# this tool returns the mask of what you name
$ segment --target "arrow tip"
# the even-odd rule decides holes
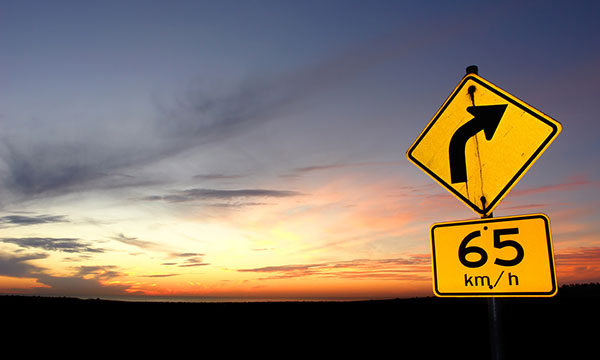
[[[501,105],[468,106],[467,111],[470,113],[481,123],[484,131],[485,136],[488,141],[491,140],[507,107],[507,104],[503,104]]]

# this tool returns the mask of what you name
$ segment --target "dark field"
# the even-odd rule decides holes
[[[5,344],[11,344],[11,339],[27,339],[33,344],[45,344],[50,352],[61,349],[60,344],[87,344],[86,348],[101,352],[121,344],[119,352],[137,349],[146,353],[168,349],[175,351],[199,351],[200,357],[216,358],[207,355],[207,351],[222,354],[285,358],[340,358],[344,357],[413,359],[418,358],[489,359],[490,349],[487,299],[421,298],[349,302],[178,303],[128,302],[66,298],[0,296],[0,305],[4,312],[3,328],[9,330],[3,338]],[[600,285],[588,284],[560,288],[557,296],[552,298],[518,298],[501,299],[503,348],[506,359],[534,358],[598,358]]]

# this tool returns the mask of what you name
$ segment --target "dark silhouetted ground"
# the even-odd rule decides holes
[[[32,346],[42,347],[52,354],[83,345],[85,356],[112,350],[116,356],[125,353],[151,354],[155,351],[172,351],[170,358],[190,355],[213,358],[207,353],[284,358],[341,358],[349,356],[372,359],[387,358],[411,359],[418,358],[489,359],[490,349],[487,299],[422,298],[347,302],[283,302],[215,303],[129,302],[62,298],[14,296],[0,296],[0,306],[5,314],[2,323],[4,349],[15,341],[24,339]],[[501,298],[504,352],[506,359],[535,358],[579,358],[582,354],[597,359],[597,345],[600,340],[600,284],[561,286],[557,296],[550,298]],[[565,350],[569,356],[560,356]]]

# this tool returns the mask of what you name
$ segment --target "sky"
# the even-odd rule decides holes
[[[132,299],[192,299],[201,301],[273,299],[374,299],[433,295],[429,230],[432,224],[480,217],[406,159],[406,151],[461,80],[468,65],[477,64],[481,76],[562,123],[563,131],[494,211],[494,217],[541,213],[550,217],[558,284],[600,282],[600,182],[597,102],[600,77],[600,3],[593,1],[229,1],[0,1],[0,293]]]

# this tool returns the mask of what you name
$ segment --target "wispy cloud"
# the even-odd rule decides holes
[[[508,210],[508,209],[513,210],[520,210],[537,209],[544,208],[548,207],[548,204],[536,203],[534,204],[517,205],[509,206],[505,206],[504,208]]]
[[[550,185],[541,186],[518,190],[513,190],[510,195],[517,196],[524,196],[528,195],[544,193],[548,192],[565,191],[571,191],[575,189],[579,189],[582,187],[590,187],[588,186],[596,187],[600,186],[600,181],[595,180],[591,180],[588,175],[577,175],[579,176],[572,177],[561,183]]]
[[[176,258],[178,261],[165,262],[160,265],[170,266],[187,267],[207,266],[211,264],[204,262],[204,258],[205,254],[199,253],[172,253],[170,258]]]
[[[112,119],[104,121],[77,119],[82,125],[74,126],[75,119],[65,119],[61,122],[40,120],[42,124],[14,130],[9,136],[3,137],[0,147],[0,156],[7,168],[0,180],[4,186],[16,195],[28,197],[39,197],[84,190],[145,185],[159,180],[121,174],[133,171],[134,167],[148,165],[179,154],[187,150],[231,137],[271,119],[282,105],[278,95],[271,86],[257,82],[252,84],[243,84],[219,94],[212,89],[188,89],[183,99],[178,99],[174,105],[157,106],[158,118],[131,124],[124,124]],[[50,131],[58,135],[49,137],[44,133]],[[95,114],[89,114],[91,120]]]
[[[218,200],[230,200],[248,198],[279,198],[297,196],[303,195],[300,193],[295,191],[283,190],[261,189],[250,189],[228,190],[206,189],[196,188],[176,192],[166,195],[150,196],[145,198],[145,200],[155,201],[160,200],[170,202],[184,202],[195,201]]]
[[[112,237],[112,239],[122,243],[140,248],[146,250],[164,250],[164,248],[159,244],[150,241],[142,240],[136,237],[128,237],[121,233]]]
[[[203,256],[194,256],[187,258],[184,263],[179,265],[181,267],[188,267],[203,266],[210,265],[209,263],[205,263],[203,259]]]
[[[213,174],[200,174],[193,176],[193,179],[198,180],[228,180],[239,179],[244,177],[243,175],[229,174],[211,173]]]
[[[576,248],[564,249],[556,252],[555,256],[557,268],[557,275],[560,281],[565,283],[588,282],[595,282],[600,281],[600,247],[580,247]]]
[[[24,237],[22,238],[0,238],[0,242],[14,244],[22,248],[34,248],[52,251],[57,251],[69,253],[104,253],[103,249],[94,247],[89,243],[80,239],[74,238],[61,238],[39,237]]]
[[[158,180],[145,177],[134,177],[128,174],[141,166],[153,164],[195,148],[226,140],[258,127],[291,111],[305,100],[335,86],[340,85],[377,66],[412,54],[414,50],[461,33],[468,27],[453,25],[442,35],[428,26],[409,32],[402,28],[385,35],[372,38],[289,72],[268,78],[247,79],[232,86],[220,88],[197,80],[170,99],[154,99],[156,116],[130,122],[123,116],[98,120],[98,114],[85,114],[76,118],[42,114],[32,123],[10,123],[11,133],[4,137],[0,144],[0,156],[5,166],[0,178],[2,185],[17,197],[40,197],[71,192],[126,186],[136,186]],[[200,175],[199,179],[211,179],[209,175]]]
[[[172,253],[171,256],[174,257],[184,257],[184,258],[188,257],[192,257],[205,256],[205,254],[199,253],[185,252],[187,253]]]
[[[295,174],[302,173],[306,173],[336,169],[345,168],[351,166],[350,164],[330,164],[326,165],[316,165],[297,168],[293,169],[292,173]]]
[[[271,274],[264,279],[282,279],[306,277],[319,277],[324,278],[333,277],[337,278],[395,280],[405,280],[409,279],[422,280],[428,278],[430,270],[430,255],[411,255],[404,258],[382,259],[359,259],[348,261],[307,264],[300,264],[269,266],[257,268],[243,269],[238,269],[239,272],[250,272]]]
[[[286,178],[293,178],[314,173],[319,173],[327,171],[341,170],[345,169],[361,167],[372,167],[383,166],[398,165],[398,162],[381,162],[373,161],[371,162],[342,162],[323,164],[318,164],[307,166],[295,168],[289,172],[285,174],[281,175],[281,177]]]

